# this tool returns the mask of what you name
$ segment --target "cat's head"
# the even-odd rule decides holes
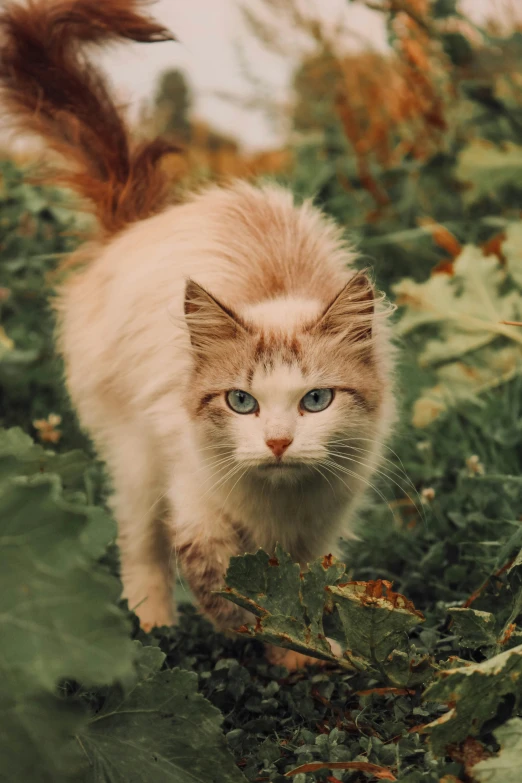
[[[332,459],[339,460],[349,443],[366,451],[374,451],[364,445],[378,437],[389,385],[386,360],[382,355],[376,333],[379,328],[374,288],[364,273],[356,273],[327,305],[318,300],[283,297],[267,300],[235,312],[193,281],[186,283],[185,311],[194,357],[193,379],[186,403],[198,427],[203,447],[217,446],[223,469],[241,466],[260,476],[276,480],[293,479],[324,467],[326,475]]]

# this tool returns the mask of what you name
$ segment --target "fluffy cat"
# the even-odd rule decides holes
[[[169,146],[158,140],[135,148],[99,74],[80,54],[80,45],[126,38],[141,41],[168,40],[171,36],[142,13],[140,0],[35,0],[5,7],[0,16],[2,94],[20,127],[38,133],[68,161],[55,178],[91,201],[101,233],[71,260],[79,265],[62,286],[57,300],[58,344],[65,361],[67,386],[82,423],[108,467],[114,486],[112,505],[118,524],[124,594],[145,628],[176,622],[171,588],[177,562],[201,607],[219,628],[236,628],[243,620],[242,611],[212,594],[221,585],[230,557],[262,547],[270,552],[278,541],[303,567],[313,558],[336,550],[338,537],[347,532],[368,480],[376,468],[393,419],[392,354],[385,317],[388,312],[366,275],[353,269],[354,254],[343,243],[340,230],[309,202],[296,206],[289,191],[273,186],[254,187],[241,181],[226,187],[210,187],[179,204],[168,206],[167,185],[159,163]]]

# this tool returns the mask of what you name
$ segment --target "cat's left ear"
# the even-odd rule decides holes
[[[186,284],[184,306],[185,317],[188,327],[192,345],[198,353],[204,353],[215,345],[217,341],[231,339],[246,333],[247,328],[238,315],[219,301],[195,281],[188,280]]]
[[[348,282],[328,306],[314,327],[317,330],[335,336],[347,336],[353,341],[366,340],[372,337],[372,325],[375,306],[375,292],[372,284],[367,275],[362,272],[357,272]]]

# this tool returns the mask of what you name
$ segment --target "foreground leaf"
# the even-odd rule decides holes
[[[497,638],[496,630],[497,626],[495,616],[489,612],[479,611],[471,608],[456,607],[448,609],[453,621],[453,629],[463,646],[470,649],[477,649],[484,646],[491,646],[496,644]]]
[[[408,632],[425,619],[405,597],[392,591],[390,583],[380,580],[373,582],[341,582],[345,567],[329,555],[312,563],[304,573],[279,546],[273,558],[260,549],[256,554],[233,558],[226,576],[227,588],[220,594],[253,613],[258,618],[254,629],[246,626],[239,629],[239,633],[255,636],[268,643],[289,648],[308,655],[370,673],[396,686],[414,686],[430,677],[431,663],[427,656],[417,656],[408,639]],[[324,630],[325,614],[336,621],[336,641],[342,645],[343,657],[337,657],[332,651]]]
[[[48,690],[54,687],[58,678],[73,678],[87,685],[103,684],[133,676],[133,660],[128,621],[116,605],[121,589],[117,580],[100,568],[94,568],[89,544],[82,545],[85,531],[103,526],[110,535],[110,521],[101,509],[71,504],[63,500],[58,476],[10,479],[0,485],[0,592],[2,599],[0,618],[0,659],[4,668],[26,669],[30,675],[30,688],[37,684]]]
[[[521,778],[522,764],[522,718],[513,718],[494,732],[494,736],[502,748],[497,755],[480,762],[472,768],[473,777],[480,783],[519,783]]]
[[[84,757],[74,740],[73,734],[80,731],[87,722],[87,712],[78,702],[64,700],[56,695],[36,689],[32,691],[28,686],[26,673],[12,671],[8,673],[0,668],[0,757],[1,761],[0,776],[2,783],[33,781],[40,783],[65,783],[77,779],[84,763]]]
[[[478,734],[485,722],[494,718],[500,705],[507,696],[511,697],[512,708],[515,709],[522,699],[522,644],[479,664],[469,664],[465,663],[457,668],[448,668],[439,673],[435,682],[428,687],[424,695],[425,700],[443,702],[450,706],[450,710],[437,720],[428,724],[425,728],[429,733],[434,752],[438,755],[442,755],[448,745],[461,742],[470,735],[474,736]]]
[[[328,598],[325,588],[338,582],[344,573],[344,566],[331,557],[326,557],[312,564],[308,572],[301,574],[299,565],[293,562],[289,555],[278,546],[273,558],[261,549],[255,554],[232,558],[226,577],[227,588],[220,595],[250,611],[258,618],[255,629],[243,628],[238,632],[258,636],[268,643],[283,647],[288,647],[304,654],[326,660],[336,660],[326,639],[323,627],[323,614]]]
[[[430,666],[429,661],[424,656],[415,661],[414,654],[409,650],[408,632],[424,620],[423,614],[416,610],[412,602],[401,595],[392,591],[391,583],[381,580],[374,582],[352,582],[328,588],[339,615],[344,632],[346,649],[345,656],[358,668],[378,673],[395,686],[412,686],[427,679]]]
[[[239,783],[245,781],[226,746],[221,727],[223,716],[197,690],[197,674],[179,669],[159,671],[165,657],[157,648],[142,648],[138,645],[138,680],[127,693],[116,687],[110,692],[100,712],[91,720],[87,729],[79,734],[78,741],[89,759],[89,769],[86,781],[94,783],[201,783]]]

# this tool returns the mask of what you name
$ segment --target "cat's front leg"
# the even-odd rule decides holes
[[[214,591],[222,589],[225,583],[225,576],[231,557],[244,554],[251,548],[251,542],[247,534],[240,526],[229,521],[226,517],[207,525],[190,526],[178,539],[176,547],[178,564],[203,614],[207,616],[219,631],[233,630],[253,619],[251,614],[227,600],[214,594]]]

